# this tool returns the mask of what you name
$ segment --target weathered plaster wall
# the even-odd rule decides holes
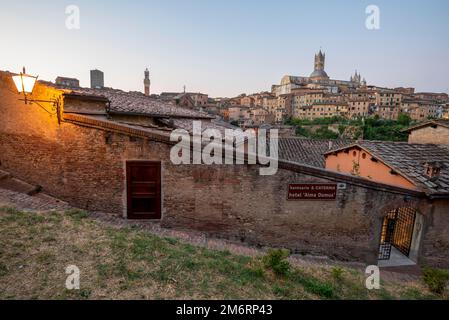
[[[426,144],[424,143],[440,144],[449,145],[449,128],[438,126],[435,128],[429,126],[416,129],[411,131],[409,137],[409,143]]]
[[[344,173],[355,174],[372,180],[411,189],[416,189],[416,186],[408,180],[398,174],[391,174],[391,168],[379,161],[373,161],[370,159],[374,156],[364,150],[355,147],[348,150],[349,152],[341,151],[335,154],[329,154],[326,158],[326,169]]]

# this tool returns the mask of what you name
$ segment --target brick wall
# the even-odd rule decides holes
[[[376,219],[362,214],[365,204],[366,190],[352,186],[338,194],[338,201],[286,201],[288,183],[325,183],[330,181],[281,169],[275,176],[267,177],[259,176],[258,168],[252,166],[216,167],[212,169],[196,165],[188,174],[187,169],[171,170],[171,175],[164,174],[165,182],[164,207],[166,211],[163,220],[164,226],[181,227],[192,226],[196,229],[207,231],[215,236],[224,236],[258,245],[279,246],[288,247],[299,252],[319,254],[334,255],[342,259],[364,259],[372,253],[371,243],[375,241],[371,228]],[[172,191],[171,186],[177,189]]]
[[[339,191],[336,201],[286,201],[288,183],[327,183],[333,180],[280,168],[276,176],[259,176],[259,166],[251,165],[229,166],[173,165],[169,160],[170,145],[116,132],[110,132],[65,122],[58,126],[56,117],[51,117],[38,107],[17,101],[19,96],[13,93],[7,78],[0,72],[0,168],[8,171],[26,181],[43,186],[44,191],[69,202],[73,205],[93,211],[103,211],[121,215],[126,212],[125,175],[125,161],[137,159],[162,160],[162,225],[167,227],[192,228],[205,231],[213,236],[241,240],[255,245],[280,246],[291,248],[298,252],[331,256],[341,259],[365,261],[372,263],[376,262],[382,212],[386,204],[398,204],[404,196],[370,189],[348,183],[346,190]],[[58,92],[38,87],[35,94],[39,98],[57,96]]]

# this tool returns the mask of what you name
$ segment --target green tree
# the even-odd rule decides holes
[[[311,134],[311,137],[315,139],[337,139],[339,136],[339,134],[335,132],[328,129],[327,126],[321,126],[317,131]]]
[[[399,125],[405,126],[409,126],[412,120],[410,116],[406,114],[402,113],[400,115],[399,113],[398,119],[397,121]]]
[[[297,136],[310,137],[310,132],[308,130],[301,126],[297,126],[296,129],[296,134]]]

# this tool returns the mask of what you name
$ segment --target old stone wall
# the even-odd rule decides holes
[[[393,202],[404,197],[347,183],[346,189],[338,191],[337,200],[327,201],[286,201],[288,183],[329,183],[335,180],[283,169],[273,176],[259,176],[259,167],[255,165],[216,166],[190,165],[175,166],[169,160],[170,145],[164,143],[120,133],[64,122],[58,125],[56,117],[51,117],[35,105],[23,105],[0,73],[0,168],[28,182],[41,185],[46,192],[81,208],[121,215],[126,212],[125,161],[140,159],[162,161],[162,224],[167,227],[192,228],[205,231],[212,236],[236,239],[256,245],[288,247],[300,253],[309,253],[331,256],[341,259],[376,262],[381,219],[377,214],[386,201]],[[57,96],[58,92],[37,87],[35,97]]]
[[[425,215],[425,224],[424,226],[425,230],[422,245],[420,264],[429,265],[444,268],[449,268],[449,200],[436,200],[433,205],[429,215]]]
[[[289,247],[299,253],[309,253],[335,256],[340,259],[365,260],[377,252],[377,243],[373,244],[376,235],[373,229],[377,219],[364,213],[364,201],[369,192],[365,189],[349,185],[346,190],[339,191],[336,201],[286,201],[288,183],[329,183],[329,180],[322,179],[281,169],[275,176],[264,177],[259,175],[258,168],[251,166],[228,166],[209,168],[196,166],[190,168],[168,169],[172,174],[164,174],[164,204],[165,214],[163,218],[163,225],[182,228],[187,226],[206,231],[212,235],[236,239],[257,245]]]

